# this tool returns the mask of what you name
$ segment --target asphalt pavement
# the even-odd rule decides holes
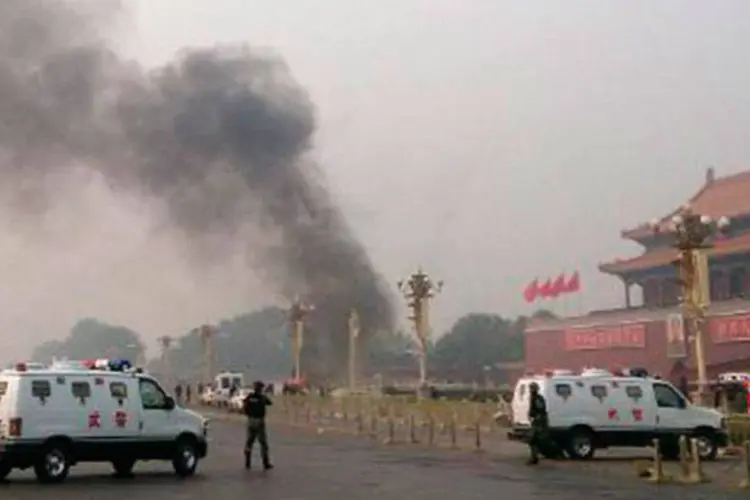
[[[614,475],[592,474],[590,470],[569,464],[546,463],[534,468],[507,457],[498,459],[476,454],[400,446],[386,446],[356,437],[332,433],[318,435],[284,426],[272,426],[271,431],[272,455],[277,468],[267,473],[256,469],[249,472],[243,469],[242,446],[244,431],[241,421],[223,419],[212,422],[209,457],[200,464],[198,475],[186,480],[179,480],[173,475],[170,464],[144,463],[136,466],[136,476],[131,479],[114,479],[109,465],[82,465],[73,469],[67,483],[47,486],[37,484],[32,473],[15,471],[7,484],[0,484],[0,496],[7,500],[78,499],[133,499],[139,496],[166,500],[210,498],[214,500],[249,498],[256,500],[371,500],[456,500],[511,498],[515,500],[547,499],[566,500],[593,499],[686,500],[729,498],[734,496],[701,487],[653,486],[636,479]]]

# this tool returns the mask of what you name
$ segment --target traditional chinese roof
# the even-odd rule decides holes
[[[709,169],[706,176],[706,182],[701,188],[687,203],[696,213],[716,218],[723,216],[731,218],[750,214],[750,171],[719,178],[714,178],[713,169]],[[646,237],[653,231],[647,222],[637,227],[621,232],[624,238],[636,240]],[[659,230],[669,231],[671,219],[681,208],[677,208],[659,221]]]
[[[674,306],[672,307],[651,309],[643,307],[633,308],[626,308],[604,311],[597,311],[581,316],[565,318],[552,318],[532,319],[525,330],[525,334],[536,333],[554,333],[569,329],[603,327],[615,325],[628,324],[648,323],[656,321],[665,321],[670,313],[682,312],[682,306]],[[740,298],[712,303],[707,314],[708,318],[750,313],[750,300]]]
[[[599,265],[599,270],[604,273],[617,275],[669,265],[676,260],[678,256],[678,252],[675,248],[669,247],[665,247],[649,251],[640,256],[628,259],[622,259],[607,263],[603,263]],[[707,253],[709,257],[717,257],[735,254],[739,253],[750,252],[750,233],[744,233],[733,237],[717,240],[714,244],[713,248],[708,249]]]

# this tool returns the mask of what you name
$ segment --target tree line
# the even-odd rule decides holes
[[[524,331],[530,317],[522,316],[510,319],[492,313],[470,313],[458,319],[449,330],[428,347],[428,361],[431,373],[438,377],[449,378],[464,382],[479,382],[489,375],[494,379],[502,376],[497,368],[503,364],[522,361],[524,357]],[[290,374],[292,355],[287,311],[273,306],[219,322],[216,340],[216,368],[244,372],[250,376],[267,379],[287,378]],[[87,318],[77,321],[66,338],[44,342],[33,349],[32,360],[47,363],[55,358],[82,359],[98,357],[125,358],[142,363],[146,360],[144,343],[138,333],[124,326],[113,325],[97,319]],[[365,336],[359,348],[361,365],[369,378],[375,374],[387,374],[397,368],[416,371],[416,343],[406,331]],[[188,379],[199,377],[202,357],[202,345],[197,330],[178,336],[168,354],[171,369],[175,375]],[[150,362],[150,368],[157,372],[161,369],[158,354]],[[547,311],[539,311],[531,317],[549,317],[553,315]]]

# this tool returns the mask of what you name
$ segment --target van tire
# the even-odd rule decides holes
[[[174,455],[172,462],[175,473],[179,478],[184,478],[192,476],[195,472],[199,461],[199,457],[196,439],[188,436],[183,436],[177,439]]]
[[[9,463],[0,461],[0,482],[6,481],[5,480],[12,470],[12,466]]]
[[[699,455],[701,461],[712,461],[716,459],[718,454],[718,442],[714,431],[709,429],[697,429],[694,436],[699,442]]]
[[[576,460],[589,460],[594,456],[595,448],[595,436],[593,431],[586,427],[578,426],[580,427],[575,427],[570,430],[565,449],[570,458]]]
[[[120,458],[113,461],[112,464],[114,470],[117,477],[128,477],[132,475],[132,471],[137,460],[130,458]]]
[[[34,466],[35,475],[40,483],[49,484],[63,483],[69,474],[71,463],[71,456],[65,443],[61,441],[52,441],[44,446]]]

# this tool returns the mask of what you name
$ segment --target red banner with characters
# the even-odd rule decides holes
[[[710,318],[709,323],[709,330],[712,341],[717,344],[737,342],[745,342],[750,341],[750,314],[736,316],[716,317]]]
[[[567,351],[586,350],[603,350],[617,348],[645,348],[646,340],[646,328],[644,324],[626,324],[622,325],[570,329],[565,332],[565,347]]]

